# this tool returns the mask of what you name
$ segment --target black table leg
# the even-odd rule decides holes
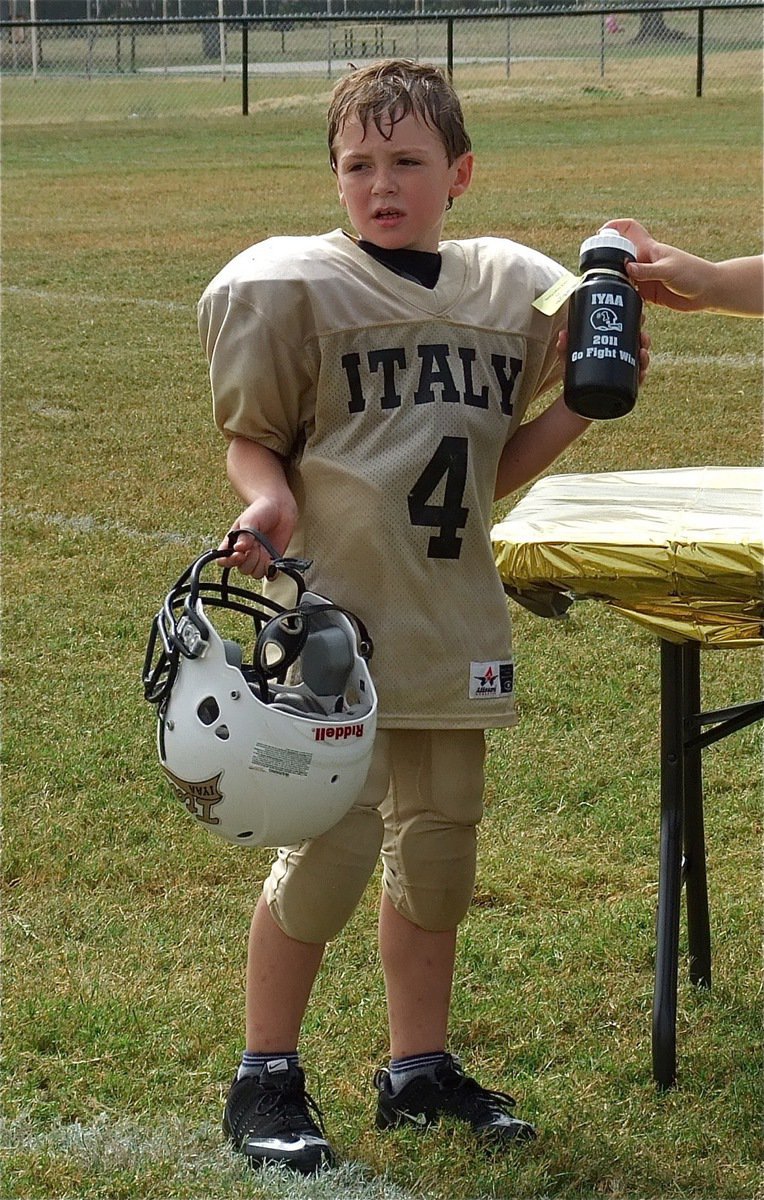
[[[679,928],[682,882],[682,854],[684,811],[684,729],[686,710],[683,647],[661,639],[661,790],[660,855],[652,1041],[653,1077],[661,1088],[671,1087],[676,1081],[676,1020]]]
[[[764,719],[764,701],[749,702],[710,712],[701,712],[700,644],[690,642],[675,644],[661,638],[661,827],[652,1048],[654,1078],[661,1088],[671,1087],[676,1081],[676,1028],[679,930],[682,886],[686,888],[690,980],[697,985],[711,987],[711,949],[703,805],[702,749],[759,720]]]
[[[690,980],[693,984],[711,988],[711,949],[703,807],[702,748],[697,739],[686,740],[695,731],[685,723],[684,767],[684,880],[686,896]],[[695,718],[701,719],[700,648],[699,643],[686,643],[681,647],[683,660],[683,694],[690,726]]]

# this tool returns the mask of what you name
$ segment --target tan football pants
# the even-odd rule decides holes
[[[483,811],[485,740],[483,730],[390,730],[378,730],[370,770],[363,792],[349,813],[324,835],[299,845],[280,849],[263,889],[272,917],[286,934],[299,941],[318,944],[329,940],[344,927],[359,902],[382,851],[383,886],[396,910],[417,926],[434,932],[454,929],[466,913],[474,888],[476,857],[476,828]]]

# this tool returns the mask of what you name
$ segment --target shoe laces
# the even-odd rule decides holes
[[[511,1115],[511,1111],[516,1105],[516,1100],[510,1094],[497,1090],[486,1089],[473,1078],[464,1072],[458,1059],[453,1056],[448,1056],[448,1060],[436,1071],[436,1078],[442,1089],[454,1092],[461,1091],[473,1110],[487,1108],[496,1115]]]
[[[248,1107],[246,1117],[249,1125],[249,1118],[274,1114],[280,1114],[289,1128],[298,1131],[306,1132],[306,1125],[316,1127],[321,1134],[325,1135],[322,1111],[314,1099],[305,1089],[303,1076],[295,1072],[290,1078],[283,1082],[266,1078],[260,1080],[259,1094],[253,1098]]]

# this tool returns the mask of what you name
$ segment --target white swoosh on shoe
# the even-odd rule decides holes
[[[323,1146],[327,1144],[324,1139],[317,1137],[301,1137],[286,1141],[279,1138],[256,1138],[248,1137],[245,1142],[245,1149],[250,1150],[261,1150],[276,1151],[280,1153],[298,1153],[310,1146],[317,1145]]]

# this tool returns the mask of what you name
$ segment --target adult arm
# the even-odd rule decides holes
[[[656,241],[643,225],[632,219],[616,219],[607,223],[605,228],[613,228],[634,243],[637,251],[637,262],[627,266],[627,272],[645,300],[682,312],[709,312],[747,317],[760,317],[764,315],[764,256],[758,255],[713,262],[670,245]]]

